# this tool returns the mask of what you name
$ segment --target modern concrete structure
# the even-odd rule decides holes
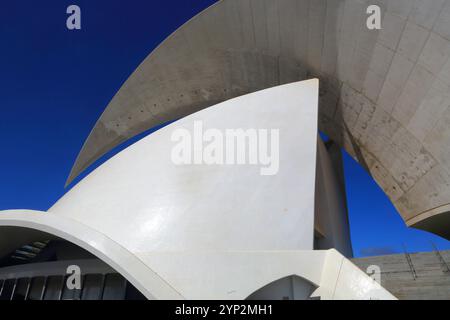
[[[94,255],[120,274],[148,299],[396,299],[348,260],[352,256],[342,175],[339,169],[338,143],[368,170],[390,198],[408,225],[450,238],[450,149],[448,145],[450,106],[450,0],[374,0],[223,0],[196,16],[169,37],[138,67],[109,104],[87,140],[69,177],[70,182],[104,153],[139,133],[168,121],[179,119],[129,147],[102,165],[75,186],[47,212],[9,211],[0,213],[0,229],[10,234],[1,252],[7,253],[32,241],[42,240],[42,233],[71,242]],[[213,130],[199,139],[217,142],[228,129],[256,131],[245,136],[244,140],[270,143],[266,153],[253,153],[248,146],[242,163],[221,162],[219,154],[210,151],[207,163],[194,155],[204,146],[196,144],[195,131],[199,127]],[[173,141],[187,134],[195,137],[183,142],[192,147],[193,164],[178,165],[174,160]],[[377,4],[381,8],[382,30],[369,30],[366,26],[368,4]],[[326,145],[317,137],[319,129],[332,139]],[[5,279],[17,278],[10,269],[0,274]],[[269,150],[277,156],[267,158]]]
[[[424,252],[409,254],[409,253],[353,259],[351,261],[364,271],[371,265],[376,265],[380,267],[381,271],[381,285],[391,292],[400,300],[450,300],[450,251],[439,251],[435,250],[430,252]]]
[[[124,150],[103,164],[74,187],[47,212],[23,211],[0,212],[0,229],[8,240],[2,241],[4,254],[33,241],[42,241],[42,231],[49,237],[69,241],[96,256],[122,275],[137,289],[149,299],[380,299],[395,299],[392,295],[346,259],[352,255],[346,210],[342,187],[326,148],[317,136],[318,96],[318,80],[309,80],[268,89],[229,100],[186,117],[159,130]],[[226,140],[227,163],[207,163],[178,164],[174,157],[179,155],[174,140],[183,135],[193,135],[188,144],[196,161],[198,122],[202,125],[200,140],[215,132],[214,144],[219,142],[217,134],[244,131],[243,141],[234,140],[231,150]],[[0,273],[11,287],[12,279],[20,278],[10,268]],[[229,150],[238,160],[240,149],[249,162],[229,163],[228,154]],[[257,162],[252,163],[252,131],[257,143]],[[271,149],[264,149],[264,141],[269,143]],[[270,161],[261,160],[270,153]],[[238,145],[244,141],[244,150]],[[200,156],[206,157],[206,150]]]
[[[195,17],[175,32],[144,60],[113,99],[99,120],[85,144],[69,178],[69,182],[102,154],[138,133],[162,123],[182,117],[225,100],[262,89],[290,82],[316,77],[321,80],[319,118],[319,128],[348,152],[366,168],[392,201],[407,225],[435,233],[445,238],[450,239],[450,149],[448,144],[450,111],[450,0],[222,0]],[[366,26],[368,5],[380,5],[382,30],[369,30]]]

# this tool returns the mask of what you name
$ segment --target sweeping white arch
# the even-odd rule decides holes
[[[88,251],[109,265],[122,275],[140,291],[144,295],[149,299],[181,299],[183,298],[176,290],[172,288],[152,270],[133,254],[109,238],[104,234],[70,218],[45,212],[26,210],[9,210],[0,212],[0,232],[2,227],[19,227],[28,229],[41,231],[73,243]]]
[[[80,153],[69,178],[69,182],[97,158],[120,143],[139,133],[164,122],[184,116],[219,102],[250,92],[294,81],[317,77],[321,79],[319,128],[343,147],[366,168],[391,200],[407,224],[450,238],[450,148],[448,143],[450,115],[450,0],[221,0],[195,17],[176,31],[145,59],[112,100],[94,128]],[[382,18],[382,30],[369,30],[366,26],[368,5],[380,5]]]
[[[317,289],[313,294],[324,299],[367,299],[374,298],[393,299],[395,298],[335,250],[313,250],[316,185],[317,151],[318,80],[310,80],[276,87],[235,98],[203,110],[173,123],[146,137],[122,151],[96,169],[61,198],[47,213],[31,212],[0,212],[0,225],[12,225],[38,229],[68,240],[95,254],[122,274],[149,298],[224,299],[244,299],[266,284],[289,275],[297,275],[311,282]],[[271,159],[278,164],[269,176],[261,173],[271,165],[267,161],[237,164],[179,164],[173,161],[173,149],[179,142],[172,141],[175,132],[194,133],[192,145],[195,150],[195,127],[200,121],[205,131],[211,129],[224,134],[229,130],[258,132],[257,151],[262,152],[264,139],[270,146]],[[323,209],[323,226],[335,231],[345,230],[346,219],[337,208]],[[330,242],[340,243],[348,241],[348,237],[330,232]],[[249,139],[247,151],[253,148]],[[278,134],[268,136],[272,131]]]

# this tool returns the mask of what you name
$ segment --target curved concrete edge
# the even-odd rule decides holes
[[[335,249],[325,251],[326,257],[322,272],[321,286],[313,293],[313,296],[320,296],[322,300],[398,300],[398,299],[360,269],[349,260],[343,256]]]
[[[275,281],[290,276],[298,276],[317,287],[311,297],[319,297],[323,300],[345,299],[362,300],[376,299],[385,300],[396,300],[396,298],[336,250],[324,250],[263,251],[186,252],[153,252],[137,253],[143,262],[147,262],[188,300],[210,299],[215,300],[241,300],[245,299],[258,290]],[[180,272],[180,265],[184,266]]]
[[[324,257],[322,252],[312,251],[236,251],[158,252],[145,252],[137,254],[142,260],[146,261],[188,300],[201,300],[205,299],[218,300],[244,300],[253,293],[272,282],[290,275],[296,275],[307,280],[316,286],[320,286],[321,272]],[[183,266],[181,271],[179,265]]]
[[[130,136],[122,137],[118,137],[113,141],[105,145],[98,147],[97,153],[87,160],[84,157],[83,152],[90,147],[90,139],[98,134],[97,131],[97,127],[102,125],[101,120],[108,110],[108,106],[119,97],[121,89],[124,86],[135,77],[135,71],[144,67],[159,51],[168,42],[177,35],[179,30],[195,22],[200,17],[206,14],[209,9],[213,9],[220,6],[222,4],[222,0],[217,0],[217,2],[212,4],[189,19],[157,45],[128,77],[122,86],[114,95],[89,133],[75,159],[65,183],[64,187],[67,188],[82,173],[86,170],[105,154],[131,138]],[[160,121],[159,123],[155,123],[155,127],[165,122],[172,121],[178,117],[177,116],[169,118],[165,121]],[[192,113],[180,113],[178,118],[182,118]],[[140,134],[141,133],[151,128],[147,126],[141,128]],[[227,100],[216,101],[215,103],[209,103],[210,106]],[[132,136],[135,136],[139,133],[136,133]]]
[[[309,80],[268,89],[246,95],[218,104],[179,120],[145,137],[109,159],[75,186],[48,211],[54,214],[66,216],[101,232],[132,252],[199,250],[260,250],[313,249],[315,173],[317,157],[317,116],[318,80]],[[234,149],[242,142],[247,149],[245,163],[241,165],[226,164],[226,159],[210,164],[180,163],[173,155],[180,145],[178,135],[180,131],[195,143],[196,135],[211,132],[218,133],[217,141],[224,138],[222,147],[227,148],[226,136],[234,135]],[[249,164],[251,149],[258,152],[255,165]],[[260,161],[262,151],[267,153],[266,165]],[[264,168],[274,169],[267,175],[263,172]],[[248,136],[241,140],[239,131]],[[227,156],[227,150],[223,149],[222,156]]]
[[[406,221],[407,226],[436,234],[446,239],[450,239],[450,230],[448,227],[450,224],[450,204],[445,204],[447,205],[440,206],[424,212]]]
[[[450,165],[447,144],[450,110],[448,104],[450,57],[449,26],[447,16],[450,9],[450,1],[374,1],[382,10],[383,24],[388,24],[379,31],[353,27],[356,23],[363,25],[367,13],[364,1],[347,0],[337,1],[290,0],[246,1],[222,0],[191,19],[158,46],[139,66],[113,98],[94,127],[79,154],[69,177],[69,182],[103,153],[135,135],[161,123],[181,117],[234,96],[271,86],[316,76],[322,79],[319,128],[343,147],[364,166],[390,199],[405,220],[426,211],[449,202]]]
[[[149,299],[183,299],[184,297],[171,287],[156,273],[132,253],[104,235],[76,221],[66,217],[40,211],[24,210],[10,210],[6,211],[0,211],[0,226],[22,227],[37,230],[51,234],[71,242],[77,245],[93,254],[113,268],[123,276],[139,290],[143,294]]]
[[[334,299],[381,299],[392,300],[397,299],[354,265],[336,250],[270,251],[191,252],[149,252],[133,254],[104,235],[71,219],[44,212],[27,210],[14,210],[10,211],[0,211],[0,227],[7,226],[28,228],[48,233],[71,242],[92,253],[120,273],[149,299],[183,299],[242,300],[268,284],[288,276],[298,276],[318,287],[311,297],[319,297],[323,300]]]

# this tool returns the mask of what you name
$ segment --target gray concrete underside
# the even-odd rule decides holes
[[[437,252],[422,252],[409,255],[410,264],[406,254],[399,254],[353,259],[352,262],[365,272],[370,265],[376,265],[380,267],[381,271],[381,285],[400,300],[429,300],[433,299],[446,300],[450,300],[450,273],[449,269],[450,261],[450,250]]]
[[[139,133],[164,122],[182,117],[219,102],[257,90],[286,83],[316,77],[321,80],[319,128],[343,147],[366,168],[391,200],[407,224],[423,228],[450,239],[450,223],[444,227],[433,220],[440,214],[450,210],[450,0],[223,0],[196,16],[173,34],[148,56],[127,81],[110,103],[88,138],[70,174],[69,182],[107,151]],[[366,28],[367,8],[371,4],[378,4],[382,9],[382,30],[370,30]]]

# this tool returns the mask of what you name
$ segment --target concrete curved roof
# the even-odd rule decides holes
[[[151,53],[130,77],[110,103],[92,131],[77,159],[69,178],[69,182],[107,151],[139,133],[164,122],[178,118],[225,100],[261,89],[317,76],[321,80],[319,128],[343,147],[366,168],[391,200],[407,224],[434,232],[450,239],[450,75],[450,0],[373,0],[222,0],[193,18],[173,34]],[[382,30],[369,30],[366,26],[368,4],[378,4],[382,10]]]

